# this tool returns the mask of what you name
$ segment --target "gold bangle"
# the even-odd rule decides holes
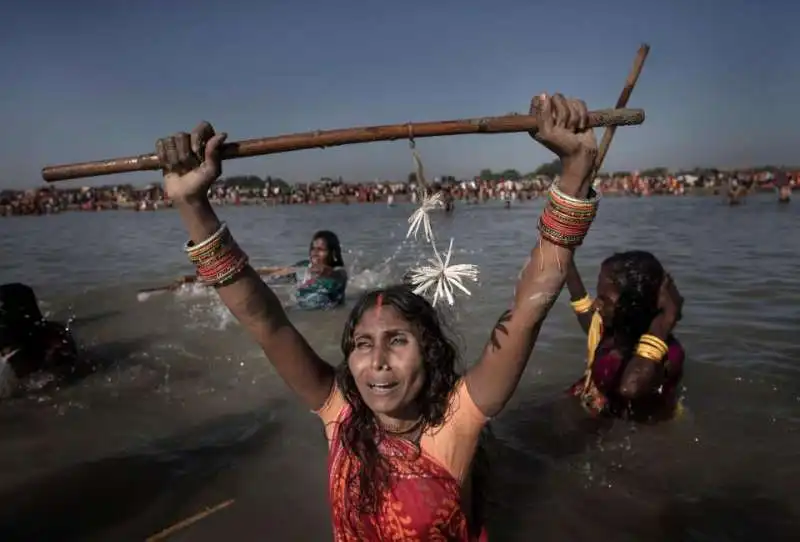
[[[651,346],[644,344],[639,343],[636,348],[636,355],[642,358],[655,362],[660,363],[666,355],[659,350]]]
[[[668,351],[668,346],[666,342],[658,337],[654,335],[650,334],[643,334],[639,340],[639,344],[646,344],[664,352],[665,355]]]
[[[641,346],[648,349],[649,350],[656,352],[662,357],[667,355],[668,351],[668,350],[653,345],[645,342],[641,342],[636,346]]]
[[[584,314],[590,312],[592,309],[594,304],[593,300],[588,293],[578,300],[570,301],[570,304],[575,313],[580,314]]]

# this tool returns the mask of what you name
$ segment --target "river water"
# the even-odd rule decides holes
[[[0,282],[23,281],[33,285],[48,316],[69,322],[86,356],[99,366],[95,374],[59,390],[46,387],[0,405],[0,540],[140,540],[206,508],[234,498],[232,505],[178,532],[169,540],[330,540],[324,439],[318,421],[295,401],[258,350],[212,294],[194,289],[137,297],[137,288],[157,285],[191,271],[181,250],[185,237],[175,211],[81,213],[0,219]],[[550,541],[623,540],[716,541],[800,539],[800,341],[800,235],[800,204],[778,205],[773,195],[762,195],[730,208],[716,198],[608,198],[577,260],[587,285],[594,286],[599,262],[614,251],[636,248],[654,251],[673,275],[686,301],[678,335],[688,351],[683,418],[651,428],[618,422],[609,427],[591,427],[562,393],[581,374],[585,341],[563,295],[550,314],[513,402],[493,423],[491,516],[492,540]],[[396,281],[426,250],[423,245],[404,241],[409,205],[224,207],[218,210],[257,265],[283,264],[301,259],[314,230],[328,228],[340,234],[352,280],[348,292],[351,304],[362,290]],[[459,206],[453,216],[435,215],[435,229],[443,240],[454,235],[458,261],[481,265],[481,284],[448,315],[462,345],[466,364],[477,357],[498,315],[507,307],[520,266],[535,240],[539,200],[504,209],[498,204]],[[337,345],[347,310],[290,314],[299,329],[328,360],[342,359]]]

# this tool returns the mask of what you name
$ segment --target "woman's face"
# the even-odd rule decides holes
[[[616,286],[611,280],[609,271],[604,267],[602,267],[598,277],[597,294],[595,301],[595,310],[598,311],[606,328],[610,328],[614,313],[614,309],[619,298],[619,292]]]
[[[312,242],[309,254],[309,259],[312,265],[326,265],[329,260],[329,249],[326,240],[323,238],[315,238]]]
[[[369,408],[385,423],[417,419],[415,401],[426,379],[420,344],[414,329],[393,307],[384,305],[371,308],[364,313],[354,330],[353,337],[354,348],[348,358],[349,368],[361,396]]]

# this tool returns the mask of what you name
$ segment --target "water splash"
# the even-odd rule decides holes
[[[0,399],[4,399],[12,396],[19,389],[19,381],[14,371],[9,362],[10,358],[16,354],[17,350],[11,352],[0,357]]]

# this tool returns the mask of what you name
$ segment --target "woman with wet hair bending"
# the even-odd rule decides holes
[[[182,133],[157,141],[157,152],[164,169],[166,190],[177,206],[190,236],[186,250],[202,281],[216,287],[223,302],[251,334],[289,387],[322,419],[329,446],[329,492],[335,540],[356,542],[432,540],[469,541],[487,539],[480,511],[483,495],[473,473],[480,433],[489,419],[501,411],[517,387],[542,325],[566,278],[567,266],[594,219],[598,201],[589,183],[597,148],[592,130],[587,128],[587,111],[584,102],[543,95],[534,98],[531,114],[537,115],[539,130],[535,138],[561,158],[564,173],[539,221],[540,243],[533,248],[520,276],[513,301],[494,326],[481,356],[466,372],[459,371],[459,353],[443,332],[437,313],[428,301],[401,285],[365,294],[355,306],[342,334],[343,361],[336,366],[322,359],[294,327],[268,285],[261,281],[224,223],[220,223],[206,197],[207,187],[222,173],[218,149],[226,137],[204,122],[191,134]]]
[[[598,279],[596,300],[592,300],[586,291],[573,260],[568,267],[567,283],[573,308],[582,327],[588,333],[587,366],[584,376],[570,390],[592,415],[608,414],[643,421],[655,421],[672,417],[679,407],[679,385],[682,377],[685,352],[671,331],[680,319],[683,301],[673,281],[653,254],[645,251],[629,251],[612,255],[602,263]]]

